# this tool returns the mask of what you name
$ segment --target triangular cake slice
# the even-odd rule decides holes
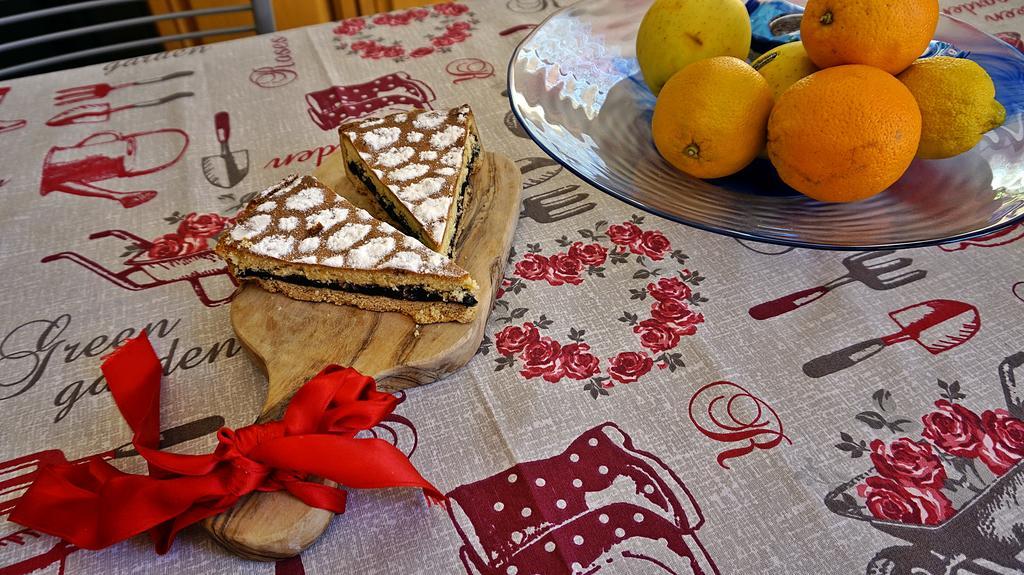
[[[451,256],[458,235],[460,218],[466,206],[470,183],[480,152],[479,139],[473,114],[468,104],[450,110],[401,112],[377,118],[364,119],[345,124],[339,128],[344,160],[349,178],[355,187],[366,192],[393,223],[435,251]]]
[[[404,313],[422,324],[452,321],[469,322],[475,315],[479,287],[469,274],[444,255],[439,254],[352,204],[315,178],[291,176],[256,195],[221,235],[215,250],[228,264],[230,273],[238,280],[253,280],[269,291],[280,292],[295,299],[350,305],[371,311]]]

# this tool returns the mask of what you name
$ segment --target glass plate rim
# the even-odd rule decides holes
[[[547,155],[584,182],[605,194],[652,215],[696,229],[741,240],[804,249],[846,252],[913,249],[931,247],[966,241],[993,234],[1024,222],[1024,213],[1013,219],[970,232],[935,239],[880,244],[846,245],[815,243],[756,235],[730,229],[711,226],[653,208],[627,195],[592,180],[585,176],[566,160],[552,152],[530,128],[513,101],[513,87],[514,65],[525,45],[551,20],[572,9],[574,4],[557,9],[546,17],[518,43],[507,64],[506,89],[508,104],[516,120],[534,143]],[[949,18],[1001,44],[1013,49],[1009,44],[951,15],[940,14],[940,17]]]

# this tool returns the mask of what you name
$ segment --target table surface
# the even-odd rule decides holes
[[[299,561],[265,565],[236,559],[193,528],[180,537],[171,553],[157,557],[142,536],[101,552],[75,551],[0,519],[0,574],[204,571],[208,573],[622,573],[685,572],[681,564],[721,573],[858,573],[888,560],[933,571],[962,560],[967,573],[1010,563],[1023,548],[1020,504],[1024,450],[1004,413],[1020,396],[1024,357],[1024,226],[986,240],[886,254],[846,254],[745,243],[667,222],[611,199],[557,167],[514,125],[504,94],[506,62],[527,29],[559,6],[558,0],[469,1],[296,30],[11,81],[0,87],[0,303],[0,500],[16,496],[19,475],[62,450],[70,459],[106,454],[130,438],[100,376],[101,355],[145,326],[165,364],[163,421],[187,452],[211,449],[217,423],[240,427],[253,421],[265,392],[265,379],[234,338],[227,316],[233,286],[203,232],[237,210],[249,194],[293,172],[309,173],[337,148],[337,123],[391,106],[474,107],[485,147],[515,159],[524,171],[524,207],[500,299],[489,320],[484,345],[467,367],[445,381],[410,391],[398,411],[410,424],[393,428],[396,443],[408,452],[418,436],[412,460],[452,501],[449,510],[427,507],[419,491],[354,491],[347,510]],[[807,376],[804,364],[853,344],[899,332],[895,311],[933,300],[964,302],[978,311],[980,328],[972,338],[934,355],[916,341],[904,341],[822,378]],[[1022,46],[1024,2],[944,2],[945,11]],[[752,307],[826,284],[836,291],[771,319],[753,319]],[[119,87],[100,98],[58,106],[59,90],[101,83],[116,85],[159,78],[175,72],[191,72],[157,82]],[[877,264],[915,273],[895,289],[847,279]],[[924,529],[871,519],[896,509],[916,517],[953,517],[944,527]],[[901,437],[920,443],[929,432],[932,445],[985,440],[958,453],[898,443],[895,457],[883,452]],[[224,110],[230,117],[228,148],[241,170],[231,170],[216,136],[213,115]],[[62,115],[61,111],[86,103],[109,103]],[[142,469],[138,457],[118,460],[128,469]],[[1022,142],[1020,125],[1000,132]],[[880,477],[903,474],[913,486]],[[184,95],[152,106],[122,107]]]

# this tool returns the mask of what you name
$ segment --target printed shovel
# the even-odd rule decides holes
[[[245,178],[249,169],[249,161],[248,150],[244,150],[232,152],[229,145],[230,131],[230,120],[227,112],[222,111],[215,114],[215,123],[216,137],[221,147],[220,155],[204,157],[202,161],[203,174],[212,185],[223,188],[232,188]]]
[[[193,92],[178,92],[158,99],[116,107],[112,107],[108,102],[85,104],[60,112],[45,123],[50,126],[60,126],[84,123],[97,123],[107,121],[113,113],[130,109],[148,107],[160,105],[176,99],[194,96]]]
[[[914,340],[932,354],[940,354],[965,342],[975,335],[981,326],[978,311],[974,306],[954,300],[930,300],[888,314],[902,329],[891,335],[866,341],[809,361],[803,367],[804,374],[813,378],[821,378],[851,367],[881,351],[888,346],[905,341]]]

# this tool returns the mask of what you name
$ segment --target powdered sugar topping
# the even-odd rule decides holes
[[[299,219],[293,216],[283,218],[278,221],[278,228],[283,231],[291,231],[298,227]]]
[[[251,250],[257,254],[279,259],[283,258],[292,252],[295,242],[294,238],[283,235],[271,235],[262,239],[252,246]]]
[[[444,179],[440,178],[425,178],[407,186],[397,191],[397,195],[404,201],[409,202],[423,200],[438,193],[444,185]]]
[[[329,230],[337,224],[345,220],[348,216],[350,210],[335,207],[326,209],[309,216],[306,219],[306,228],[311,229],[318,225],[325,231]]]
[[[394,167],[407,162],[411,159],[415,152],[412,147],[401,147],[390,149],[380,154],[377,159],[378,164],[388,167]]]
[[[311,187],[302,190],[288,198],[285,202],[285,206],[289,209],[299,211],[307,211],[313,208],[321,205],[324,201],[324,196],[322,188]]]
[[[424,267],[424,262],[422,257],[416,253],[403,251],[398,253],[385,263],[383,267],[392,268],[403,269],[411,271],[418,271]]]
[[[463,157],[463,150],[460,148],[453,148],[446,152],[441,159],[441,163],[446,166],[453,167],[457,167],[461,165]]]
[[[390,173],[390,179],[400,182],[406,181],[426,174],[429,168],[426,164],[408,164]]]
[[[380,237],[369,240],[359,247],[350,251],[349,255],[346,259],[349,266],[355,268],[368,269],[377,265],[382,259],[393,251],[396,243],[393,237]]]
[[[333,267],[343,267],[345,262],[344,256],[340,255],[336,255],[327,258],[322,261],[321,264],[322,265]]]
[[[370,231],[370,226],[365,224],[346,224],[328,238],[327,243],[328,249],[336,252],[345,250],[362,240]]]
[[[464,127],[452,125],[447,127],[442,131],[433,134],[430,139],[430,144],[432,148],[439,149],[444,149],[448,148],[465,135],[465,131]]]
[[[312,236],[304,239],[300,242],[298,248],[299,252],[304,253],[308,253],[316,251],[319,247],[321,243],[320,237],[316,236]]]
[[[264,214],[258,214],[240,223],[233,228],[230,234],[231,238],[237,241],[252,238],[264,232],[269,225],[272,219],[270,215]]]
[[[372,150],[380,151],[392,145],[397,142],[401,134],[401,130],[396,127],[382,127],[373,130],[364,134],[363,139]]]
[[[444,111],[431,111],[419,114],[412,124],[416,128],[422,130],[432,130],[438,127],[446,121],[448,114]]]

